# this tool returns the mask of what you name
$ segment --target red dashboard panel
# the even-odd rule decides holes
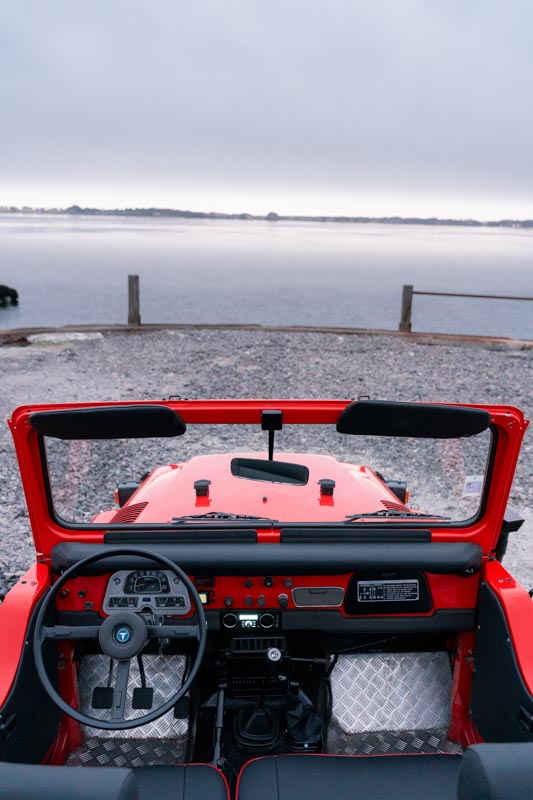
[[[278,610],[298,608],[293,599],[293,590],[304,587],[311,588],[340,587],[345,594],[353,573],[338,575],[316,576],[248,576],[224,576],[194,579],[199,592],[207,595],[209,610],[249,609],[256,610],[261,609]],[[431,611],[415,616],[426,616],[439,609],[472,609],[476,607],[480,573],[468,577],[430,574],[425,575],[433,604]],[[106,616],[102,609],[106,588],[111,575],[79,577],[66,584],[57,601],[57,609],[67,611],[95,611]],[[320,605],[320,594],[317,594],[316,606],[307,606],[308,611],[314,608],[332,608],[331,603]],[[344,616],[348,616],[342,606],[338,609]]]

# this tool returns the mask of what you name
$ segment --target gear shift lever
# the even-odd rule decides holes
[[[246,749],[268,750],[274,748],[279,738],[279,717],[266,703],[266,691],[260,695],[259,702],[253,705],[241,707],[234,721],[234,734],[237,744]],[[272,647],[267,651],[266,656],[272,668],[283,659],[283,654],[278,648]]]

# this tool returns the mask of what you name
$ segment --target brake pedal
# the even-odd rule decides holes
[[[93,691],[91,704],[93,709],[110,709],[113,707],[114,693],[114,689],[111,687],[96,686]]]

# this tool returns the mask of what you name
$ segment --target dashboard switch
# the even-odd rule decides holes
[[[272,587],[274,582],[273,578],[270,576],[266,576],[263,581],[264,586],[268,588]]]
[[[289,601],[288,595],[284,593],[283,593],[278,596],[278,601],[280,608],[287,608]]]
[[[233,599],[231,596],[227,596],[224,600],[224,605],[227,607],[231,607],[233,604]]]
[[[252,606],[253,602],[253,601],[252,597],[248,595],[245,599],[245,605],[249,607],[250,606]]]
[[[258,603],[259,607],[264,607],[266,603],[266,600],[264,595],[260,595],[258,598]]]

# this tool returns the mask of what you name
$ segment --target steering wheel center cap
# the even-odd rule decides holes
[[[133,612],[119,612],[113,614],[105,620],[101,626],[99,634],[99,643],[104,653],[114,659],[129,659],[139,654],[145,645],[147,638],[147,628],[143,619]]]
[[[121,626],[115,630],[114,635],[116,641],[120,644],[126,644],[130,641],[132,633],[130,628],[126,626]]]

